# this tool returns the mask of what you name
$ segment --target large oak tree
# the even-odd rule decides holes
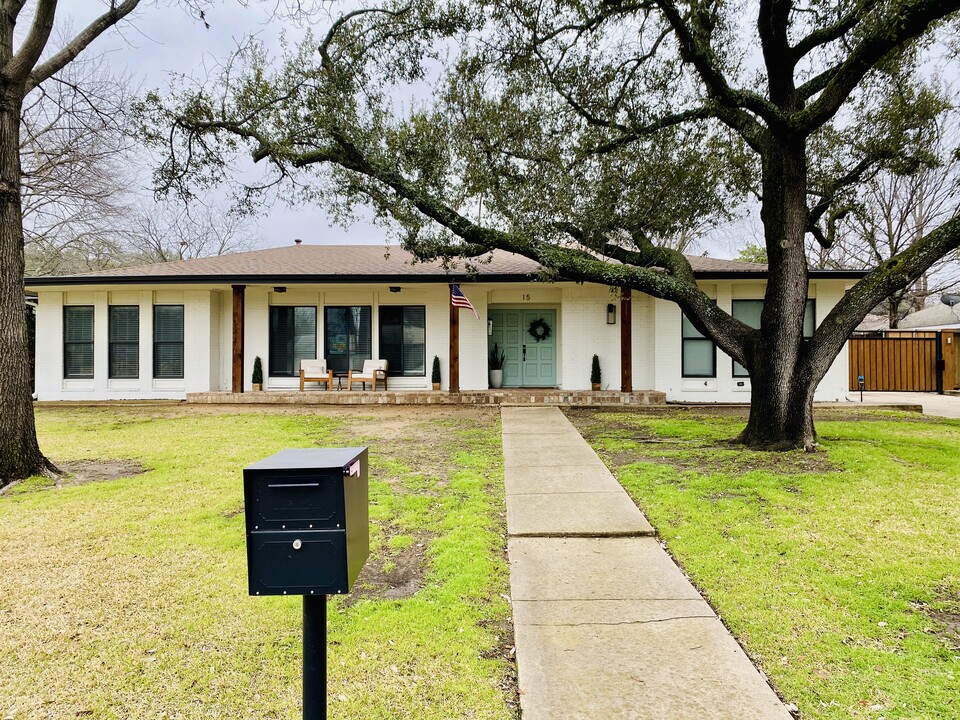
[[[53,469],[40,450],[36,437],[30,372],[27,325],[24,310],[23,282],[25,262],[22,194],[21,123],[26,98],[75,59],[99,36],[122,20],[137,7],[139,0],[111,2],[106,11],[58,47],[48,48],[58,12],[58,0],[40,0],[28,6],[25,0],[0,0],[0,487],[10,480]],[[22,20],[29,26],[19,42],[15,35],[16,26]]]
[[[182,90],[174,102],[153,96],[143,106],[156,141],[170,142],[171,155],[159,175],[163,187],[188,191],[194,181],[218,182],[229,174],[231,153],[246,152],[269,166],[296,202],[321,202],[346,213],[361,203],[402,227],[404,245],[421,257],[481,257],[492,248],[515,252],[541,262],[547,276],[638,290],[677,303],[698,329],[749,370],[752,380],[751,413],[740,441],[761,448],[812,447],[816,438],[811,410],[815,388],[864,314],[960,244],[960,220],[953,211],[947,220],[872,271],[823,319],[810,343],[802,338],[808,278],[805,236],[829,246],[838,199],[880,165],[906,174],[916,167],[923,133],[936,114],[923,88],[927,58],[948,53],[933,34],[951,32],[960,0],[762,0],[745,3],[663,0],[487,0],[483,2],[401,2],[349,11],[318,39],[310,38],[275,61],[257,44],[246,45],[204,91]],[[723,217],[747,191],[758,197],[769,270],[760,330],[732,319],[698,287],[688,259],[670,247],[685,230]]]
[[[148,0],[100,0],[105,10],[77,32],[66,33],[71,21],[59,23],[66,12],[60,0],[0,0],[0,488],[13,480],[55,470],[39,449],[35,428],[29,360],[29,341],[24,310],[24,196],[32,212],[41,206],[62,233],[77,235],[78,226],[104,220],[119,199],[106,181],[95,176],[106,167],[91,155],[115,152],[117,138],[97,137],[98,124],[122,122],[122,94],[103,95],[74,81],[83,74],[84,51],[101,36],[129,17],[137,8],[153,4]],[[277,19],[297,24],[316,10],[314,0],[266,1],[257,19]],[[205,10],[208,0],[182,0],[172,3],[207,26]],[[237,240],[218,226],[215,239],[206,239],[205,251],[225,251]],[[126,244],[101,249],[104,253],[138,251]],[[88,205],[101,203],[98,220],[92,220]],[[30,172],[28,188],[24,188],[23,154]],[[256,3],[239,2],[236,7],[246,12]],[[58,125],[61,110],[69,120],[69,126]],[[60,243],[82,243],[82,237],[67,238]],[[48,161],[46,181],[38,183],[43,171]],[[78,92],[63,92],[68,85]],[[58,157],[63,151],[75,157]],[[58,24],[64,37],[54,32]],[[78,102],[84,108],[68,107]]]

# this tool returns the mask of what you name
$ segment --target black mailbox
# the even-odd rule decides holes
[[[244,469],[244,486],[249,588],[250,595],[325,595],[349,592],[369,554],[367,448],[343,448],[339,449],[292,449],[284,450]]]

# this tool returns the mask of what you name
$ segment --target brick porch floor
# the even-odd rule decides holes
[[[648,406],[665,405],[665,393],[657,391],[637,391],[626,393],[615,391],[566,391],[554,389],[501,389],[497,390],[467,391],[458,393],[415,391],[335,391],[315,390],[303,392],[284,391],[247,392],[240,394],[221,392],[191,393],[187,395],[187,403],[210,404],[321,404],[344,405],[413,405],[426,404],[449,405],[561,405],[584,406]]]

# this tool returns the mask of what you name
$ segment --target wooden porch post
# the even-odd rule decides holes
[[[232,323],[232,393],[243,393],[244,330],[244,307],[245,285],[232,285],[233,304]]]
[[[450,309],[449,336],[449,392],[454,393],[459,392],[459,308],[453,305],[451,299],[452,295],[453,285],[449,285],[451,296],[447,298]]]
[[[621,291],[621,329],[620,333],[621,347],[621,357],[620,361],[621,373],[621,392],[632,392],[632,303],[631,290],[624,287]]]

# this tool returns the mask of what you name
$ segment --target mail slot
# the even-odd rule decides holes
[[[343,448],[339,449],[294,449],[284,450],[244,469],[244,485],[249,589],[250,595],[323,595],[349,593],[369,554],[367,448]]]

